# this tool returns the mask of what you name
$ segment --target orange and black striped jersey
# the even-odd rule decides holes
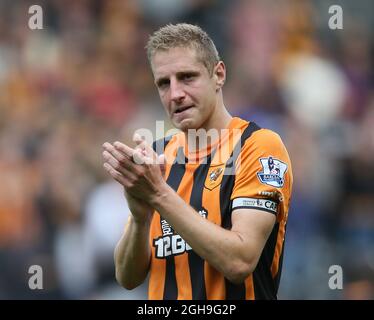
[[[206,261],[196,254],[193,250],[173,229],[171,225],[155,211],[150,230],[151,259],[149,285],[149,299],[276,299],[281,272],[285,232],[293,180],[290,160],[286,149],[280,137],[271,130],[259,128],[254,122],[250,123],[239,118],[233,118],[226,131],[215,144],[198,155],[188,152],[184,134],[180,133],[168,138],[156,141],[152,147],[159,153],[164,153],[167,160],[165,178],[168,184],[190,205],[204,218],[226,229],[231,229],[231,214],[237,208],[252,208],[269,212],[276,215],[276,222],[262,252],[255,270],[243,283],[238,285],[230,282]]]

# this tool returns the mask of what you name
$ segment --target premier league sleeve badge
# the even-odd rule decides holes
[[[258,178],[261,183],[275,187],[280,188],[278,187],[283,187],[284,183],[284,176],[287,170],[287,164],[271,156],[265,158],[260,158],[259,160],[262,166],[262,171],[257,173]]]

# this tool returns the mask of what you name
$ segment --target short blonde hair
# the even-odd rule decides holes
[[[157,51],[165,51],[177,47],[185,47],[195,49],[199,61],[202,62],[211,75],[215,66],[220,60],[218,52],[212,40],[207,33],[198,26],[185,23],[180,23],[175,25],[171,24],[162,27],[151,35],[146,46],[148,59],[150,63],[151,63],[154,56]]]

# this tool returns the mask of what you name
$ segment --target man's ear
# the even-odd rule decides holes
[[[223,86],[225,82],[226,78],[226,68],[224,63],[222,62],[224,61],[219,61],[216,65],[213,71],[216,82],[216,91],[219,91]]]

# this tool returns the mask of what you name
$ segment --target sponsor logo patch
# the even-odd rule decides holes
[[[161,225],[162,236],[159,237],[153,240],[153,245],[155,248],[155,257],[161,259],[167,258],[167,257],[172,255],[175,256],[180,255],[192,250],[192,248],[180,235],[175,233],[175,232],[168,222],[164,219],[161,219],[160,223]],[[198,211],[199,215],[207,220],[208,213],[206,209],[202,208],[202,209]]]
[[[261,158],[259,159],[262,166],[262,171],[257,173],[258,178],[261,183],[275,187],[283,187],[284,183],[284,176],[287,169],[287,164],[271,156],[265,158]]]

